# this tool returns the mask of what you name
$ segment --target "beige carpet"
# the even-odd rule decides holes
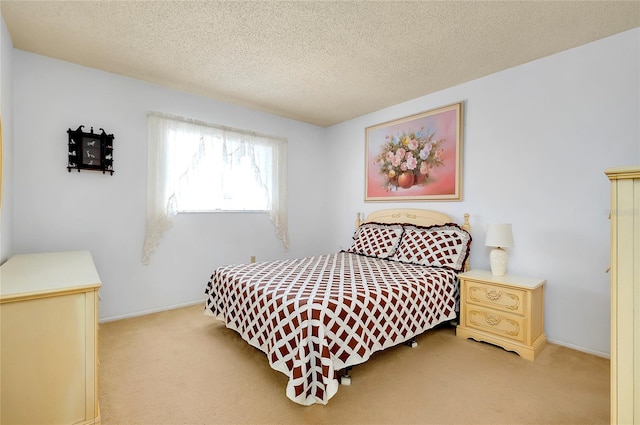
[[[492,345],[456,338],[454,328],[445,327],[429,331],[418,338],[418,347],[399,346],[374,355],[368,362],[352,369],[352,386],[342,386],[327,405],[301,406],[291,402],[285,395],[287,376],[270,368],[266,357],[216,320],[202,314],[201,305],[103,324],[99,333],[100,365],[100,405],[103,424],[453,424],[607,424],[609,420],[609,360],[550,344],[533,363]]]

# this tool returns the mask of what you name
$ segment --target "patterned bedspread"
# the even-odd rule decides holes
[[[205,292],[207,296],[205,312],[223,320],[227,327],[238,332],[248,343],[266,353],[271,367],[290,377],[285,394],[294,402],[304,405],[319,403],[325,404],[338,390],[337,370],[364,362],[375,352],[404,342],[442,322],[455,318],[458,298],[458,285],[455,271],[447,269],[414,265],[342,252],[334,254],[273,262],[235,265],[218,268],[212,275]]]

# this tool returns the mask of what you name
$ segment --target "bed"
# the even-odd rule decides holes
[[[302,405],[325,404],[338,390],[342,373],[344,383],[351,367],[367,361],[373,353],[403,343],[412,343],[416,337],[427,330],[457,317],[459,298],[457,273],[467,268],[471,239],[467,213],[463,225],[454,224],[448,215],[433,211],[414,209],[389,209],[372,213],[362,221],[358,215],[353,241],[348,249],[335,253],[310,257],[268,262],[222,266],[214,271],[205,289],[206,300],[205,313],[221,320],[251,345],[265,353],[272,368],[289,376],[285,395],[293,401]]]

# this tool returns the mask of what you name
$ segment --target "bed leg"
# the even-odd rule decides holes
[[[411,348],[414,348],[418,346],[418,344],[415,338],[413,338],[404,343]]]
[[[349,373],[352,368],[353,367],[349,366],[345,368],[344,373],[340,378],[340,384],[343,385],[347,386],[351,385],[351,378],[349,374]]]

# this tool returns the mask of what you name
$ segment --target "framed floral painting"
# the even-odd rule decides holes
[[[462,165],[462,102],[369,127],[365,131],[366,154],[365,179],[365,201],[405,201],[414,200],[437,201],[458,201],[462,199],[461,189]]]

